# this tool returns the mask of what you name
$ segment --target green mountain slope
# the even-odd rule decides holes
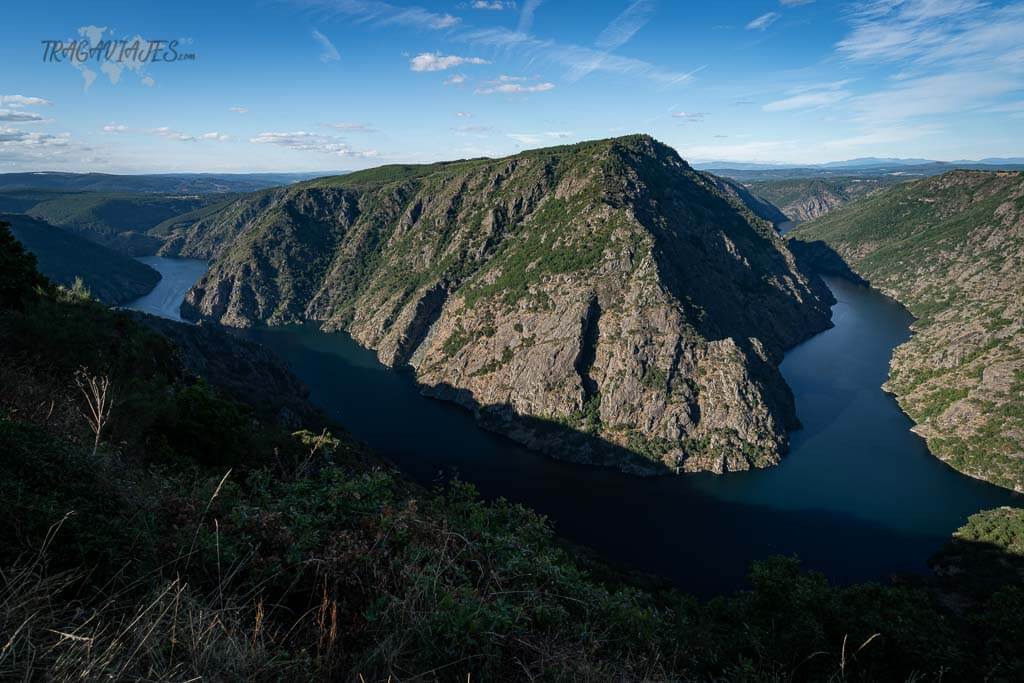
[[[636,136],[529,152],[509,158],[381,168],[255,194],[222,211],[178,245],[182,255],[219,254],[208,273],[187,296],[184,314],[238,326],[316,320],[326,329],[345,329],[389,365],[412,365],[427,392],[474,409],[484,424],[557,457],[649,471],[668,467],[720,471],[774,465],[787,445],[786,431],[796,425],[792,396],[776,368],[784,349],[829,325],[829,293],[801,273],[770,223],[755,217],[733,193],[720,191],[714,178],[691,169],[674,151],[648,137]]]
[[[213,194],[209,195],[178,195],[141,193],[67,192],[48,190],[29,189],[0,191],[0,212],[23,213],[73,232],[90,240],[126,254],[135,255],[146,255],[155,253],[161,245],[168,227],[161,224],[184,214],[188,215],[208,207],[212,210],[238,195]],[[159,227],[152,235],[146,233]]]
[[[808,221],[826,214],[852,201],[862,198],[897,182],[903,182],[904,178],[897,176],[870,177],[789,179],[754,181],[744,183],[745,187],[754,194],[763,198],[781,210],[788,220],[799,222]]]
[[[1024,231],[1024,173],[959,171],[890,189],[798,228],[790,235],[801,240],[823,240],[845,258],[855,271],[906,305],[918,318],[913,339],[895,351],[887,388],[894,392],[935,455],[966,473],[1017,490],[1024,490]]]
[[[12,234],[37,258],[39,270],[52,281],[70,288],[79,277],[92,294],[104,302],[117,305],[130,302],[150,292],[161,277],[153,268],[43,221],[23,215],[0,214],[0,221],[11,223]]]

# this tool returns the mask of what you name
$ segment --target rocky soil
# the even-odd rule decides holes
[[[412,365],[425,392],[474,409],[483,424],[556,457],[643,472],[679,470],[733,471],[776,464],[787,446],[787,431],[797,425],[791,393],[776,368],[785,349],[829,326],[831,295],[818,279],[805,276],[769,222],[755,216],[734,192],[723,192],[712,177],[694,171],[673,150],[644,135],[530,152],[504,159],[383,168],[304,183],[240,200],[201,229],[178,237],[175,248],[181,254],[217,257],[206,275],[187,296],[183,314],[236,326],[318,320],[325,330],[345,330],[390,366]]]

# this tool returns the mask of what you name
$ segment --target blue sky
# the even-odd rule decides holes
[[[1024,155],[1024,3],[974,0],[772,0],[712,2],[681,0],[387,0],[271,0],[251,2],[47,2],[9,3],[0,34],[0,171],[63,170],[116,172],[345,170],[390,163],[511,154],[522,149],[637,132],[650,133],[693,161],[712,160],[813,163],[867,156],[921,157],[947,160]],[[80,63],[44,61],[44,42],[135,40],[176,42],[177,62],[90,59]]]

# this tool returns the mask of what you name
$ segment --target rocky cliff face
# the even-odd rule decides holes
[[[530,152],[505,159],[379,169],[297,185],[240,202],[214,232],[232,236],[207,275],[188,295],[183,314],[238,326],[317,320],[328,330],[345,330],[389,365],[412,365],[426,392],[474,409],[484,424],[557,457],[647,471],[673,467],[721,472],[774,465],[787,445],[786,430],[796,425],[791,393],[776,369],[784,349],[829,326],[830,293],[816,280],[808,280],[771,226],[659,143],[644,135]]]
[[[887,388],[894,392],[934,454],[966,473],[1017,490],[1024,490],[1024,231],[1024,173],[959,171],[896,187],[803,226],[790,234],[799,240],[823,240],[874,285],[903,302],[917,317],[914,339],[895,350]]]

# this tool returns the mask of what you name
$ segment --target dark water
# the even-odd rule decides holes
[[[455,470],[489,497],[501,496],[524,503],[549,516],[560,535],[592,547],[619,564],[665,575],[690,592],[705,594],[741,586],[750,562],[772,554],[794,554],[837,581],[881,579],[895,573],[927,572],[926,560],[970,514],[985,508],[1024,502],[1010,492],[964,477],[932,457],[892,398],[881,391],[892,349],[909,337],[910,316],[902,307],[874,291],[839,280],[828,281],[839,302],[833,310],[835,327],[787,353],[781,370],[794,391],[804,429],[793,434],[792,450],[777,468],[729,475],[686,475],[641,480],[612,471],[566,464],[545,458],[477,427],[471,415],[458,407],[420,396],[409,373],[389,370],[344,334],[324,335],[311,326],[246,331],[246,335],[277,351],[310,387],[313,400],[357,436],[423,482]]]

